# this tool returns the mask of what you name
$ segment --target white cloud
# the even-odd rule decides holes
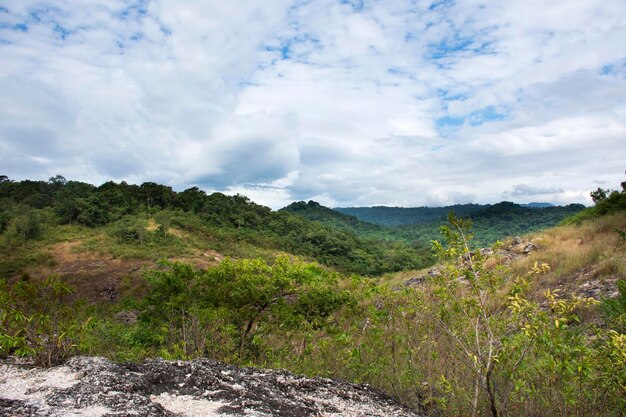
[[[44,178],[57,174],[93,182],[115,180],[164,182],[180,189],[197,184],[208,190],[240,192],[275,208],[294,199],[317,199],[327,205],[415,205],[497,201],[504,196],[515,197],[516,185],[564,191],[540,195],[554,202],[587,202],[595,181],[618,184],[624,170],[626,121],[626,4],[620,0],[564,2],[530,1],[444,2],[433,8],[431,2],[395,0],[354,5],[332,0],[220,2],[99,0],[87,3],[27,0],[0,6],[0,105],[0,164],[11,178]]]
[[[563,193],[563,189],[554,188],[550,188],[538,186],[533,186],[526,184],[517,184],[513,186],[513,191],[509,194],[512,196],[532,196],[539,195],[554,194]]]

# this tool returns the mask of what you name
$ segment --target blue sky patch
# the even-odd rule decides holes
[[[626,77],[626,60],[616,62],[602,66],[599,73],[603,76],[618,76],[621,74]]]
[[[135,19],[139,20],[143,17],[147,15],[147,7],[148,1],[144,0],[140,0],[135,3],[130,5],[119,12],[117,15],[121,20],[127,20],[134,17]]]
[[[437,129],[442,136],[447,137],[451,135],[456,130],[466,124],[473,127],[482,125],[491,122],[507,120],[509,117],[508,113],[498,112],[494,106],[489,106],[475,111],[463,116],[444,116],[437,119],[435,124]]]
[[[55,33],[57,33],[62,40],[63,40],[72,32],[63,27],[58,24],[55,23],[54,29],[53,29]]]
[[[10,25],[4,24],[0,24],[0,28],[2,29],[7,28],[14,30],[23,32],[27,32],[28,30],[28,25],[24,23],[17,23],[19,24]]]
[[[610,75],[614,73],[615,72],[615,68],[614,65],[610,64],[602,67],[600,73],[602,75]]]
[[[463,117],[445,116],[436,120],[436,125],[438,128],[449,127],[458,127],[462,126],[465,120],[465,118]]]
[[[428,8],[431,11],[441,7],[444,7],[448,5],[451,5],[455,2],[452,0],[441,0],[437,1],[433,1]]]
[[[498,112],[494,106],[488,106],[486,108],[472,112],[467,118],[470,126],[478,126],[490,122],[506,120],[509,116],[507,114]]]
[[[172,30],[166,26],[160,24],[160,29],[161,33],[162,33],[167,37],[171,36],[172,34]]]
[[[281,40],[280,46],[274,45],[266,45],[262,46],[263,50],[271,52],[280,52],[280,60],[297,59],[305,60],[306,54],[302,54],[297,55],[293,50],[295,45],[300,44],[307,44],[316,48],[320,48],[320,40],[309,33],[305,33],[294,37]]]
[[[356,11],[361,11],[364,7],[364,1],[362,0],[340,0],[341,5],[342,4],[346,4],[352,6],[353,11],[358,12]]]

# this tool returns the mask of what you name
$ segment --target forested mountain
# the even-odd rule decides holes
[[[333,209],[339,212],[367,222],[382,225],[391,226],[421,224],[437,221],[445,221],[448,213],[452,211],[458,216],[475,219],[495,216],[499,217],[504,216],[511,220],[524,217],[533,219],[565,217],[585,208],[582,204],[572,204],[565,206],[554,206],[548,203],[532,203],[524,205],[504,201],[496,204],[468,204],[439,207],[418,207],[412,208],[379,206],[371,207],[338,207]]]
[[[353,216],[359,219],[370,223],[388,226],[394,226],[412,224],[428,223],[445,219],[448,213],[452,210],[459,216],[467,216],[486,207],[478,204],[464,204],[441,207],[417,207],[413,208],[380,206],[368,207],[337,207],[333,209],[344,214]]]
[[[453,212],[457,216],[471,219],[475,225],[473,233],[475,234],[474,244],[480,246],[488,246],[507,236],[520,235],[554,226],[567,217],[584,209],[584,205],[574,204],[562,207],[557,206],[541,207],[525,207],[514,203],[506,202],[490,205],[468,204],[434,208],[427,207],[411,208],[389,207],[369,207],[329,209],[311,201],[294,203],[282,209],[303,217],[321,222],[338,230],[349,230],[359,235],[391,240],[400,240],[413,245],[420,245],[440,238],[440,226],[447,222],[448,213]]]
[[[339,211],[321,205],[314,201],[305,202],[295,202],[281,209],[280,211],[285,211],[304,218],[322,223],[336,230],[340,230],[349,231],[362,236],[375,237],[390,240],[399,240],[408,241],[404,237],[399,234],[396,229],[364,221],[354,216],[345,214]]]
[[[487,246],[508,236],[522,235],[531,232],[539,231],[556,225],[568,217],[585,210],[585,206],[578,204],[572,204],[565,206],[539,207],[534,208],[521,206],[510,202],[503,202],[492,205],[486,205],[477,210],[470,212],[463,216],[471,220],[474,225],[473,230],[476,245]],[[439,227],[447,222],[445,217],[427,222],[398,226],[403,232],[422,240],[428,241],[439,238]]]
[[[72,225],[103,232],[114,246],[142,246],[146,240],[154,239],[154,250],[165,252],[166,240],[181,240],[180,245],[186,245],[190,242],[167,233],[168,227],[185,232],[203,241],[198,243],[197,251],[204,245],[226,256],[251,257],[281,251],[311,259],[345,272],[373,275],[402,269],[419,268],[432,263],[430,250],[422,246],[412,246],[400,241],[392,242],[356,233],[348,228],[340,229],[282,211],[277,212],[253,202],[243,195],[228,196],[220,193],[207,194],[195,186],[179,193],[167,186],[149,182],[138,185],[108,182],[98,186],[76,181],[66,181],[61,175],[46,181],[12,181],[4,176],[0,181],[0,225],[1,243],[9,253],[18,254],[28,241],[40,241],[56,231],[56,225]],[[19,271],[21,267],[11,259],[2,259],[0,271]],[[153,230],[146,225],[149,220],[155,224]]]

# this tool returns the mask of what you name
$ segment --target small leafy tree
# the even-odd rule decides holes
[[[42,280],[22,279],[11,285],[4,280],[0,280],[0,352],[0,357],[5,357],[10,354],[32,358],[37,365],[52,366],[61,363],[70,356],[80,351],[88,351],[89,332],[93,318],[80,314],[76,303],[70,302],[67,298],[73,291],[72,287],[56,275]]]
[[[1,226],[0,228],[3,245],[9,253],[15,248],[23,244],[28,240],[40,238],[42,231],[42,222],[38,212],[28,207],[17,205],[12,211],[12,213],[7,213],[5,220],[6,224],[3,231]]]
[[[535,278],[549,270],[548,265],[536,262],[526,277],[511,278],[506,268],[487,268],[482,252],[470,250],[469,222],[450,214],[449,225],[441,229],[448,245],[433,243],[441,258],[448,263],[434,283],[430,305],[432,317],[445,337],[439,344],[438,352],[444,364],[457,363],[463,366],[441,375],[445,398],[468,399],[470,412],[462,404],[458,405],[460,414],[478,415],[488,411],[494,417],[502,415],[621,415],[626,405],[623,394],[626,383],[626,336],[619,332],[623,330],[622,297],[605,302],[602,309],[612,330],[583,321],[584,313],[599,303],[595,300],[573,296],[563,297],[558,290],[547,290],[541,303],[528,298],[528,289]]]
[[[607,189],[603,189],[599,187],[599,188],[591,192],[590,195],[595,205],[599,202],[606,200],[610,192],[611,191]]]
[[[450,226],[442,226],[442,233],[447,242],[446,247],[437,241],[433,242],[433,247],[442,260],[448,261],[446,268],[436,281],[434,292],[435,301],[433,315],[439,327],[451,341],[464,365],[470,372],[473,382],[471,397],[472,415],[478,415],[481,392],[485,393],[488,399],[491,413],[494,417],[498,417],[499,405],[495,384],[495,372],[503,349],[503,340],[517,325],[511,319],[506,303],[502,303],[501,292],[505,282],[505,276],[500,269],[487,270],[484,265],[484,260],[479,251],[473,252],[469,248],[471,221],[458,218],[451,212],[448,218]]]
[[[195,270],[192,266],[181,263],[164,263],[165,269],[150,271],[146,276],[150,284],[150,291],[144,302],[143,313],[140,318],[146,326],[151,326],[159,336],[155,339],[164,349],[173,349],[176,355],[186,357],[208,353],[211,336],[221,340],[231,339],[222,346],[221,356],[242,361],[254,358],[261,343],[261,338],[277,329],[292,328],[304,323],[313,328],[320,328],[329,316],[346,302],[348,295],[333,288],[337,281],[337,276],[313,264],[292,261],[285,257],[278,257],[271,265],[259,260],[224,260],[216,267],[203,271]]]

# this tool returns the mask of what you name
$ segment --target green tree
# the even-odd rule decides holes
[[[606,200],[609,194],[610,194],[610,190],[606,189],[598,188],[590,193],[590,195],[595,205],[596,203]]]
[[[220,354],[243,361],[257,357],[263,335],[304,323],[318,329],[332,313],[340,308],[347,301],[347,294],[333,289],[338,277],[313,264],[294,262],[285,257],[279,257],[270,265],[260,260],[224,260],[217,267],[204,271],[196,271],[190,265],[178,263],[166,263],[167,269],[151,271],[146,276],[150,284],[150,291],[145,301],[141,318],[144,324],[155,329],[156,338],[162,346],[170,348],[186,357],[203,353],[209,336],[205,330],[213,328],[213,334],[229,335],[233,342],[225,344],[233,350]],[[217,330],[211,320],[222,322],[221,328]]]
[[[94,186],[89,184],[75,181],[69,181],[56,193],[55,212],[58,216],[61,223],[70,223],[77,221],[79,217],[88,207],[86,203],[87,198],[91,196],[95,188]]]

